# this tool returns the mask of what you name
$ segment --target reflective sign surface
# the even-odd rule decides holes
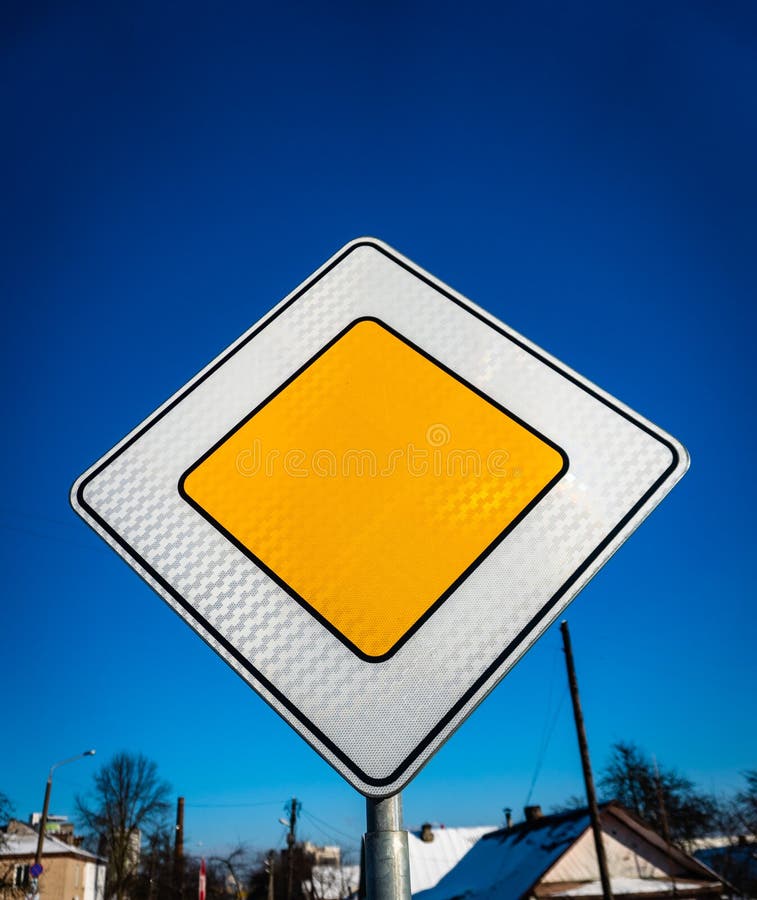
[[[378,797],[404,786],[684,472],[688,458],[679,443],[379,242],[365,239],[351,243],[75,483],[72,505],[206,641],[359,790]]]
[[[191,503],[365,659],[383,660],[452,589],[567,468],[567,461],[555,448],[393,335],[376,320],[359,320],[189,471],[179,488]]]

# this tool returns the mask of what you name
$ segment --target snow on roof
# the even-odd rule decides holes
[[[415,894],[433,887],[460,861],[483,836],[496,830],[496,826],[476,826],[472,827],[433,827],[431,831],[435,840],[427,842],[420,839],[421,830],[408,832],[411,893]]]
[[[547,816],[530,823],[526,823],[488,834],[480,839],[452,870],[431,889],[415,894],[414,900],[449,900],[453,898],[474,897],[479,900],[518,900],[589,826],[588,812],[582,810],[568,815]]]
[[[624,877],[610,878],[613,896],[647,893],[673,893],[682,891],[691,892],[701,891],[712,892],[712,883],[688,882],[679,880],[647,879]],[[594,881],[585,883],[573,888],[563,890],[556,894],[550,894],[551,897],[560,897],[603,896],[602,882]]]
[[[37,833],[7,833],[0,851],[0,857],[34,856],[36,852],[38,837]],[[74,846],[47,835],[43,841],[42,856],[61,855],[68,854],[94,861],[104,861],[102,858],[80,847]]]

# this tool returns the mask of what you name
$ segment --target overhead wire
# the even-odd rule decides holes
[[[261,801],[257,802],[225,803],[187,803],[186,807],[211,809],[220,808],[249,808],[276,805],[280,805],[280,801]]]
[[[302,815],[308,819],[320,832],[333,839],[336,836],[349,840],[354,846],[357,843],[355,835],[351,835],[344,832],[322,819],[321,819],[303,808]]]
[[[568,688],[566,684],[552,714],[552,708],[557,669],[560,656],[559,646],[555,652],[550,680],[545,719],[533,774],[525,801],[524,806],[529,805],[549,747],[557,722],[568,692]]]

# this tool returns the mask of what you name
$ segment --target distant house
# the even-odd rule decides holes
[[[695,857],[707,865],[737,888],[738,892],[745,897],[757,897],[757,839],[746,835],[704,838],[696,842],[696,847],[692,851]]]
[[[355,897],[359,889],[360,877],[360,865],[344,865],[340,863],[335,865],[323,864],[313,866],[309,878],[304,881],[302,885],[303,895],[310,900],[347,900],[347,898]]]
[[[44,871],[39,880],[39,890],[40,900],[104,900],[106,860],[81,848],[74,843],[46,835],[43,843],[41,861]],[[38,839],[38,831],[23,822],[11,821],[5,830],[0,847],[0,867],[5,877],[14,887],[21,889],[28,884],[29,871],[34,862]]]
[[[307,900],[344,900],[355,895],[359,885],[360,869],[358,865],[342,865],[341,848],[336,845],[319,846],[309,841],[301,843],[302,852],[312,866],[308,877],[302,883],[302,891]]]
[[[414,900],[526,900],[530,898],[581,898],[585,900],[601,900],[602,892],[588,811],[582,810],[543,817],[539,807],[528,807],[526,821],[484,835],[460,861],[434,887],[414,893]],[[698,897],[716,898],[727,892],[728,886],[707,866],[667,843],[615,802],[600,806],[600,819],[613,894],[626,900],[675,897],[679,900]]]

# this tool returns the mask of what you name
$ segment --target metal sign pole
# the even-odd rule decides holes
[[[368,900],[410,900],[411,895],[407,831],[402,829],[402,810],[401,793],[381,800],[366,798],[367,830],[364,839],[366,893]]]

